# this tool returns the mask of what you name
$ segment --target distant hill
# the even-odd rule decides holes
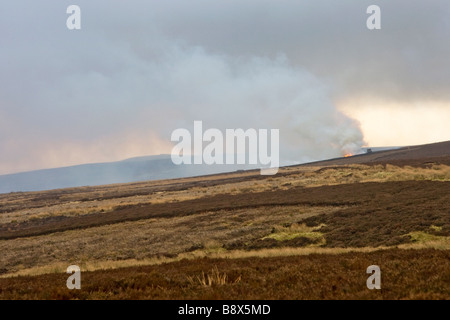
[[[10,174],[4,175],[0,175],[0,193],[4,193],[20,191],[38,191],[73,187],[88,186],[141,181],[178,178],[196,176],[240,170],[251,169],[251,166],[239,165],[177,165],[173,164],[169,155],[158,155],[152,156],[138,157],[116,162],[87,164],[65,167]]]
[[[39,191],[72,187],[103,185],[107,184],[178,178],[198,176],[243,170],[255,169],[257,166],[239,165],[174,165],[171,160],[170,155],[157,155],[132,158],[116,162],[87,164],[4,175],[0,175],[0,193],[4,193],[20,191]],[[412,165],[419,166],[434,163],[441,163],[450,165],[450,141],[406,147],[384,148],[369,148],[373,151],[348,157],[344,157],[302,164],[306,166],[327,166],[353,164],[377,164]]]

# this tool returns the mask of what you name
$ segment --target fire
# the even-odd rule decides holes
[[[345,157],[349,157],[354,156],[350,153],[348,153],[343,156]]]

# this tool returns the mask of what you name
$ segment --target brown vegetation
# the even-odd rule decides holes
[[[155,218],[169,218],[194,214],[209,211],[240,209],[267,206],[294,205],[323,206],[355,206],[351,212],[343,212],[340,216],[355,215],[359,216],[377,212],[376,219],[385,215],[396,214],[397,219],[403,219],[405,215],[426,213],[429,218],[423,224],[429,227],[432,223],[439,226],[446,222],[445,215],[450,206],[450,182],[418,181],[407,181],[403,182],[365,183],[355,185],[351,184],[336,185],[312,188],[295,187],[290,189],[231,195],[224,194],[179,202],[131,206],[118,208],[111,212],[103,214],[87,214],[82,216],[72,217],[62,216],[31,220],[20,223],[12,223],[0,225],[0,239],[10,239],[21,237],[41,235],[66,230],[86,228],[127,221]],[[444,232],[449,231],[447,226]]]
[[[168,299],[176,298],[197,299],[223,298],[228,299],[322,299],[372,298],[389,299],[449,299],[450,197],[450,167],[441,164],[421,162],[417,167],[382,164],[317,167],[298,166],[282,168],[277,176],[260,176],[258,171],[234,173],[203,177],[26,193],[0,194],[0,299],[36,298],[123,299],[137,298]],[[365,268],[371,264],[380,264],[383,270],[382,291],[370,291],[365,286]],[[66,274],[61,273],[71,264],[77,264],[83,269],[82,291],[68,291],[65,285]],[[32,277],[15,275],[37,275]]]
[[[201,259],[190,261],[185,260],[167,264],[88,272],[82,272],[81,290],[68,290],[65,285],[68,275],[61,273],[36,276],[0,279],[0,299],[237,299],[424,299],[447,299],[450,295],[450,286],[449,251],[433,250],[398,250],[393,249],[364,253],[348,253],[337,255],[319,255],[261,258],[231,259]],[[366,268],[375,264],[381,267],[381,290],[369,290],[366,286],[367,277]]]

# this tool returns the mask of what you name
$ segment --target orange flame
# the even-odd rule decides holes
[[[345,157],[349,157],[354,156],[350,153],[348,153],[343,156]]]

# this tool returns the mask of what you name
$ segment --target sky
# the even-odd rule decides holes
[[[276,128],[280,130],[282,163],[294,163],[328,158],[358,151],[361,146],[398,146],[450,140],[450,7],[447,0],[340,0],[338,5],[333,0],[261,0],[81,1],[16,0],[0,2],[0,174],[86,163],[122,160],[131,157],[172,152],[171,132],[178,128],[192,129],[194,120],[201,120],[207,128]],[[81,7],[81,30],[70,30],[66,27],[67,7],[73,3]],[[370,30],[366,27],[367,7],[374,4],[381,8],[381,30]]]

